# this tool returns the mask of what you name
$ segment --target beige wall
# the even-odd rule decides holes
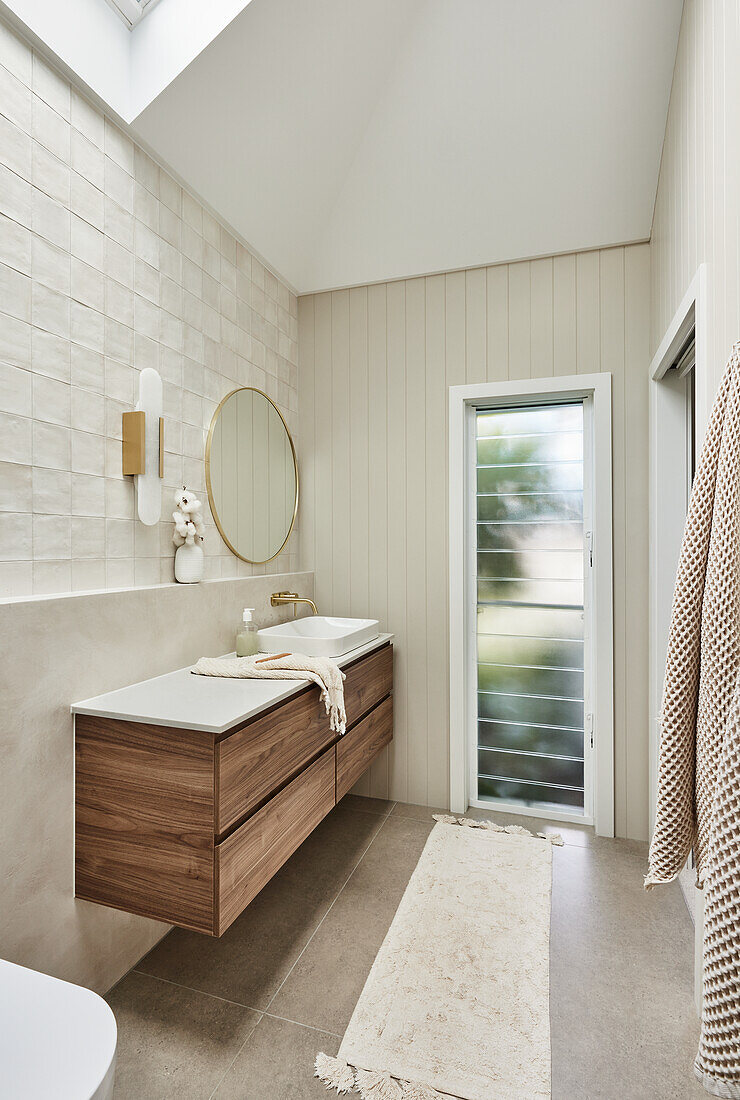
[[[243,606],[255,606],[259,623],[268,624],[292,617],[292,608],[270,609],[268,596],[275,590],[295,589],[311,597],[313,586],[311,574],[300,573],[118,591],[0,602],[0,802],[3,811],[0,856],[0,957],[104,992],[168,931],[167,925],[73,898],[74,829],[73,724],[70,703],[188,665],[204,654],[219,654],[232,649]]]
[[[219,400],[238,385],[257,386],[278,403],[292,431],[297,423],[297,328],[295,295],[197,201],[0,21],[0,521],[4,532],[0,552],[0,597],[162,583],[173,580],[172,512],[174,491],[184,484],[202,494],[206,521],[206,576],[225,577],[298,568],[295,540],[271,566],[250,567],[231,554],[212,522],[205,496],[203,453],[207,426]],[[162,523],[149,528],[134,520],[134,481],[121,475],[121,413],[135,405],[140,368],[158,368],[164,383],[165,447]]]
[[[651,244],[652,311],[651,344],[655,352],[699,265],[707,263],[707,339],[708,373],[700,395],[702,417],[706,415],[733,343],[740,339],[740,273],[738,269],[740,198],[740,70],[736,62],[740,49],[740,16],[737,4],[716,0],[685,0],[656,203]]]
[[[609,371],[613,374],[616,787],[616,833],[645,839],[648,827],[647,578],[647,367],[649,356],[649,246],[637,245],[361,287],[299,298],[299,388],[303,507],[301,533],[302,565],[316,570],[316,595],[320,612],[376,616],[396,635],[396,735],[392,746],[360,788],[363,793],[446,807],[448,798],[447,503],[446,387],[465,382]]]

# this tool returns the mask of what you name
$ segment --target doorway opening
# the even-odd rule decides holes
[[[547,813],[557,810],[592,821],[591,780],[590,662],[587,657],[590,636],[591,516],[590,487],[590,408],[585,400],[530,405],[520,404],[475,409],[475,506],[471,508],[470,543],[475,552],[475,600],[477,644],[475,652],[477,709],[476,742],[471,753],[470,803],[476,805],[502,804]]]
[[[611,377],[607,374],[450,388],[450,523],[451,809],[459,813],[471,806],[506,808],[520,814],[593,824],[601,835],[613,835],[613,677],[611,489]]]

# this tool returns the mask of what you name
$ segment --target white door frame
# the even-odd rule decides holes
[[[468,763],[468,732],[471,724],[469,670],[472,666],[471,647],[474,642],[475,622],[471,622],[474,601],[470,597],[470,569],[467,562],[466,539],[470,507],[467,490],[470,460],[467,448],[467,424],[472,409],[479,405],[509,404],[523,398],[527,400],[593,399],[593,568],[592,585],[594,638],[593,642],[592,709],[595,731],[593,757],[594,823],[597,835],[614,836],[613,616],[612,577],[612,460],[611,437],[611,374],[606,373],[449,387],[449,539],[450,691],[450,808],[455,813],[465,813],[469,804]]]
[[[695,448],[704,435],[711,404],[707,363],[707,267],[703,263],[697,270],[651,362],[650,371],[649,622],[650,710],[649,735],[650,833],[654,830],[660,733],[659,715],[676,569],[686,516],[686,472],[688,468],[688,448],[685,389],[679,382],[666,376],[691,331],[695,329]],[[694,987],[696,1009],[700,1013],[703,989],[703,893],[683,880],[689,877],[682,872],[682,886],[695,923]]]

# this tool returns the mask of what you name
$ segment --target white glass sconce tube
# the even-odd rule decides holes
[[[164,450],[162,409],[163,399],[162,381],[158,372],[151,368],[145,368],[140,372],[139,385],[139,399],[136,406],[136,411],[123,414],[122,457],[124,475],[133,475],[136,483],[137,512],[142,524],[153,526],[160,520],[161,509]]]

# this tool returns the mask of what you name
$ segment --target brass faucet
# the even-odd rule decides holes
[[[294,615],[296,615],[296,604],[303,603],[310,606],[314,615],[318,614],[317,608],[314,602],[307,598],[300,597],[297,593],[291,592],[279,592],[272,594],[270,602],[273,607],[279,606],[290,603],[294,604]]]

